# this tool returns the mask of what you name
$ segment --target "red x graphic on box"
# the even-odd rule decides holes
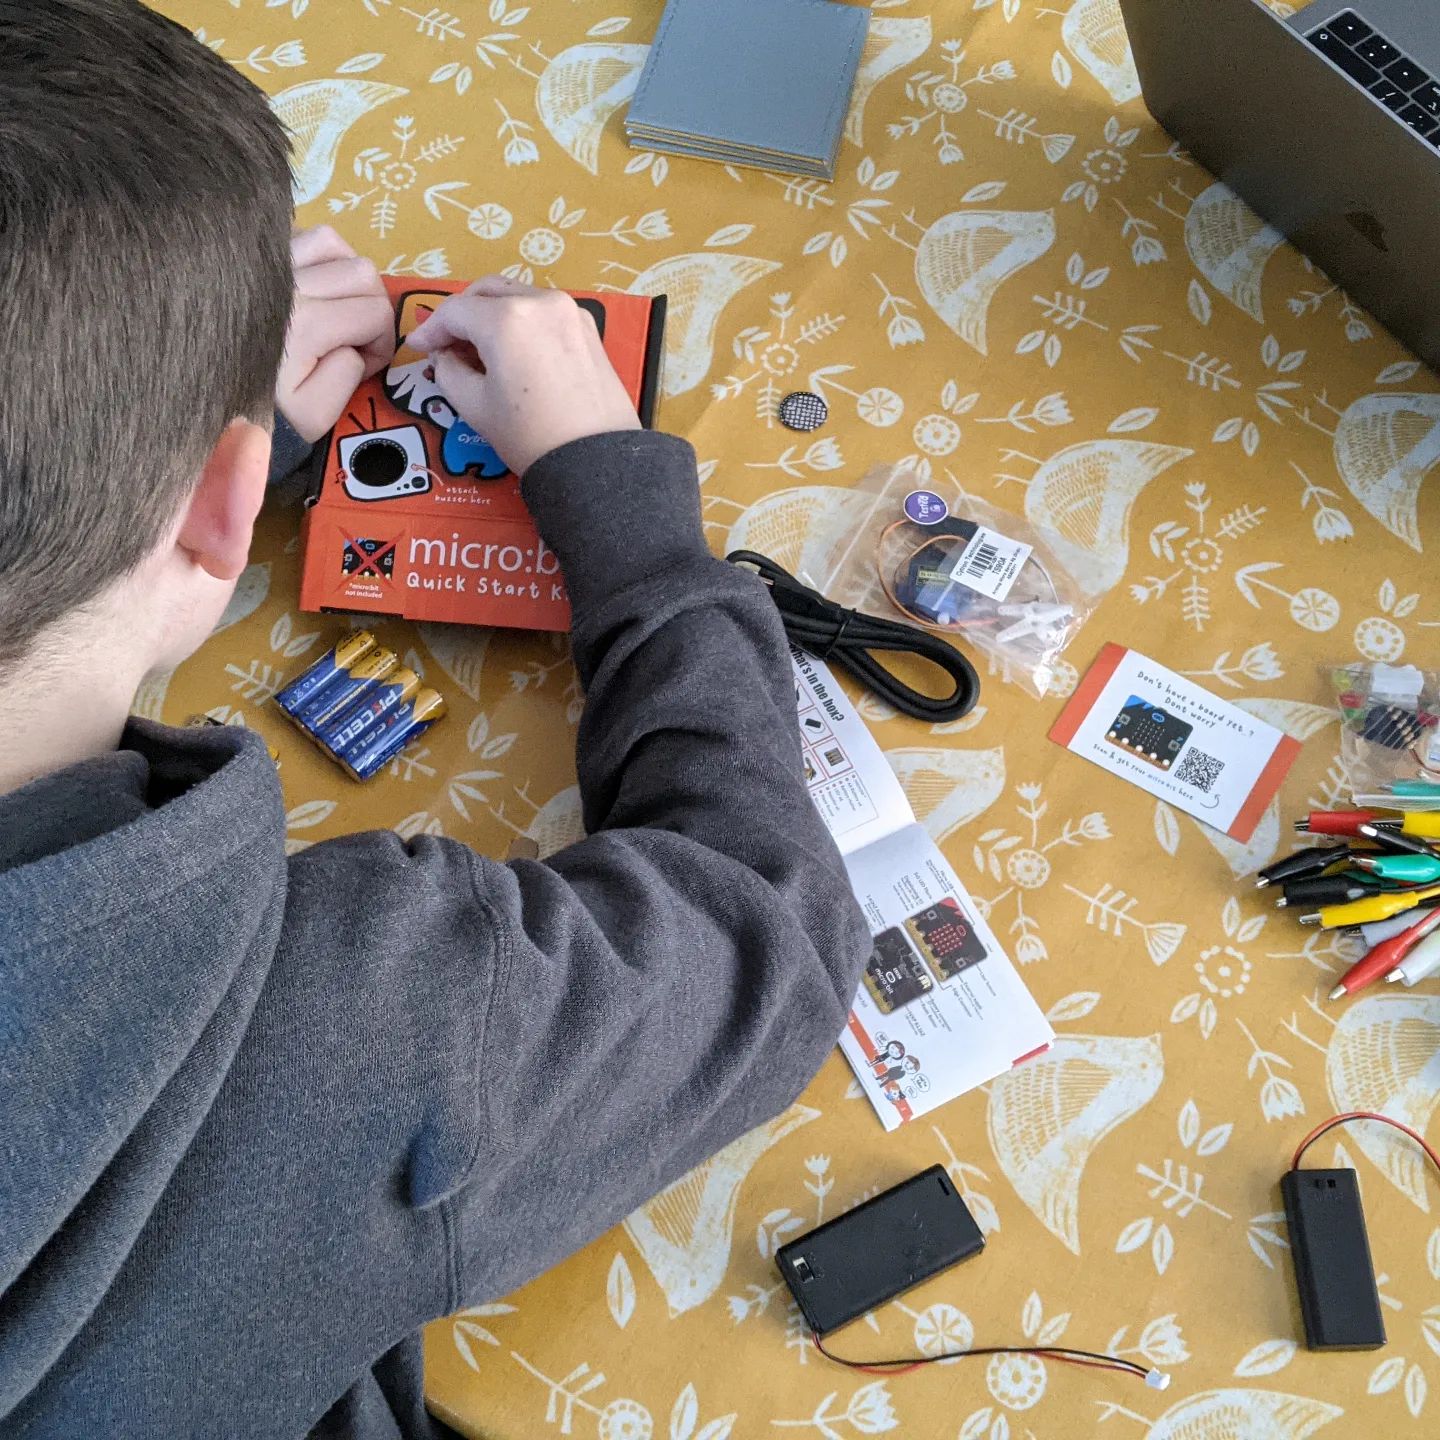
[[[342,537],[360,562],[354,574],[357,578],[371,571],[377,577],[388,582],[392,579],[386,575],[380,567],[382,561],[395,550],[398,540],[393,540],[378,549],[372,554],[367,553],[360,542],[352,538],[348,532],[341,530]]]

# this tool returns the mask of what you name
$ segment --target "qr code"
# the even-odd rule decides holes
[[[1224,762],[1194,747],[1186,752],[1174,773],[1177,779],[1196,788],[1204,793],[1209,794],[1225,768]]]

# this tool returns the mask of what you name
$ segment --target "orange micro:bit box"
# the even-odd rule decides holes
[[[409,348],[405,338],[448,296],[465,288],[463,282],[414,283],[386,276],[385,285],[395,306],[398,350],[390,366],[359,388],[338,425],[318,448],[302,531],[301,609],[394,615],[410,619],[557,631],[569,629],[570,611],[556,557],[542,542],[521,499],[519,482],[480,435],[459,418],[437,385],[427,357]],[[606,350],[646,427],[652,424],[660,380],[666,300],[661,297],[575,292],[575,297],[594,317]]]

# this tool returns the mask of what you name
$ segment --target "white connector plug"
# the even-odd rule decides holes
[[[1145,1382],[1148,1387],[1160,1391],[1166,1390],[1171,1382],[1171,1377],[1168,1373],[1152,1368],[1146,1373]]]

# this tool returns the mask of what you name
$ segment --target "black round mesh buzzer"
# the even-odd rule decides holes
[[[357,482],[366,486],[381,487],[395,483],[404,475],[409,465],[409,458],[403,446],[392,440],[376,438],[365,442],[354,450],[350,458],[350,471]]]

